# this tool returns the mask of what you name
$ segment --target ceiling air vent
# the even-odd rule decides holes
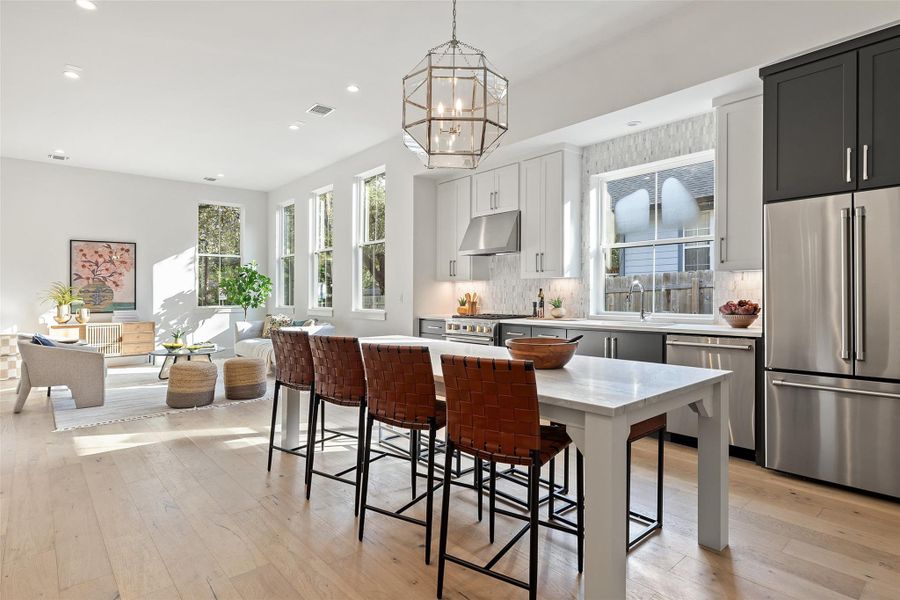
[[[65,161],[70,159],[70,157],[61,152],[56,151],[47,155],[49,159],[61,161]]]
[[[203,180],[209,182],[213,182],[217,181],[217,178],[215,177],[205,176],[207,177],[203,177]]]
[[[317,103],[310,107],[306,112],[312,114],[319,116],[326,116],[330,114],[336,109],[323,105]]]

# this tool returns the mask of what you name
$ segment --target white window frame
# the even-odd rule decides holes
[[[317,306],[316,290],[318,285],[318,268],[317,253],[325,251],[332,251],[332,268],[334,264],[334,246],[327,248],[318,248],[317,230],[318,218],[318,197],[322,194],[332,192],[332,203],[334,203],[334,185],[327,185],[312,191],[309,200],[309,236],[308,260],[309,268],[309,288],[307,315],[312,316],[322,316],[329,317],[333,316],[333,307],[321,307]],[[334,274],[332,270],[332,287],[334,284]],[[332,244],[334,241],[334,230],[332,230]],[[332,292],[332,302],[335,297]],[[331,226],[334,228],[334,221]]]
[[[386,309],[371,309],[362,307],[362,258],[364,246],[385,243],[385,258],[387,254],[387,246],[386,242],[387,224],[386,216],[387,208],[387,196],[388,190],[386,172],[386,167],[383,165],[357,175],[355,179],[354,190],[353,215],[354,229],[353,268],[353,302],[352,313],[357,318],[380,320],[386,320]],[[378,240],[366,240],[365,237],[367,220],[365,216],[366,199],[365,194],[365,180],[378,175],[385,175],[385,238]]]
[[[605,187],[606,181],[653,173],[679,167],[705,162],[715,161],[715,149],[703,151],[621,169],[591,176],[590,203],[590,229],[591,233],[589,257],[590,267],[590,318],[614,320],[634,320],[640,317],[632,311],[605,311],[605,267],[607,255],[612,249],[622,249],[636,247],[656,247],[677,244],[683,245],[695,242],[710,242],[710,270],[715,271],[715,228],[718,206],[718,198],[714,201],[709,234],[633,242],[607,242],[604,238],[604,225],[602,221],[610,200]],[[670,313],[653,313],[656,321],[673,320],[689,322],[715,322],[715,312],[708,314]],[[654,251],[654,273],[656,268]],[[715,179],[715,163],[713,167]],[[651,310],[656,307],[651,304]]]
[[[240,306],[224,304],[221,299],[219,305],[200,305],[199,300],[200,295],[199,280],[199,258],[205,256],[225,258],[238,258],[240,266],[244,264],[245,224],[245,208],[243,204],[220,201],[199,200],[194,213],[194,228],[196,241],[195,245],[194,276],[194,304],[199,309],[209,309],[226,312],[234,312],[243,310]],[[203,253],[199,253],[199,208],[204,205],[238,208],[240,212],[240,255]]]
[[[294,277],[292,278],[296,283],[296,238],[297,208],[295,200],[292,199],[287,201],[280,203],[276,211],[276,262],[275,266],[276,282],[276,299],[275,304],[277,308],[293,309],[295,304],[287,304],[283,302],[285,289],[282,279],[283,277],[283,268],[282,264],[285,258],[294,258]],[[289,254],[284,253],[284,215],[285,209],[289,206],[294,206],[294,226],[295,236],[293,253]],[[293,292],[294,296],[294,301],[296,304],[296,284]]]

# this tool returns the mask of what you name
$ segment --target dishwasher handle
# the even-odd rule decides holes
[[[719,344],[696,342],[672,341],[666,340],[666,346],[698,347],[703,348],[718,349],[733,350],[752,351],[754,346],[751,344]]]

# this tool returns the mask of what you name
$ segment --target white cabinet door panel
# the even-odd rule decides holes
[[[474,200],[472,216],[483,216],[494,212],[494,194],[496,186],[496,175],[494,170],[478,173],[474,176]]]
[[[522,162],[523,173],[522,182],[521,247],[520,257],[521,261],[521,276],[525,278],[535,278],[540,277],[540,254],[542,246],[543,221],[543,194],[542,190],[543,182],[543,163],[541,157]]]
[[[456,181],[456,204],[455,227],[456,234],[454,244],[454,256],[456,261],[454,265],[454,280],[469,280],[472,276],[472,257],[459,255],[458,251],[470,221],[471,205],[471,178],[466,178]]]
[[[457,221],[457,185],[455,181],[438,184],[436,215],[436,279],[440,281],[452,281],[452,261],[456,259]]]
[[[495,170],[496,178],[496,187],[494,201],[494,212],[505,212],[519,209],[519,169],[518,164],[513,164]]]
[[[563,158],[562,153],[553,153],[542,158],[543,194],[543,229],[541,255],[539,263],[542,276],[549,277],[564,277],[563,259],[564,251],[564,235]]]

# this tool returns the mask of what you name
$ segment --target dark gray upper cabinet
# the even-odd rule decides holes
[[[896,185],[900,184],[900,38],[895,38],[860,49],[859,54],[859,147],[861,155],[859,189],[865,189]]]
[[[816,61],[772,74],[764,78],[763,187],[765,201],[770,201],[822,195],[855,190],[857,186],[857,128],[857,52],[850,52]]]

